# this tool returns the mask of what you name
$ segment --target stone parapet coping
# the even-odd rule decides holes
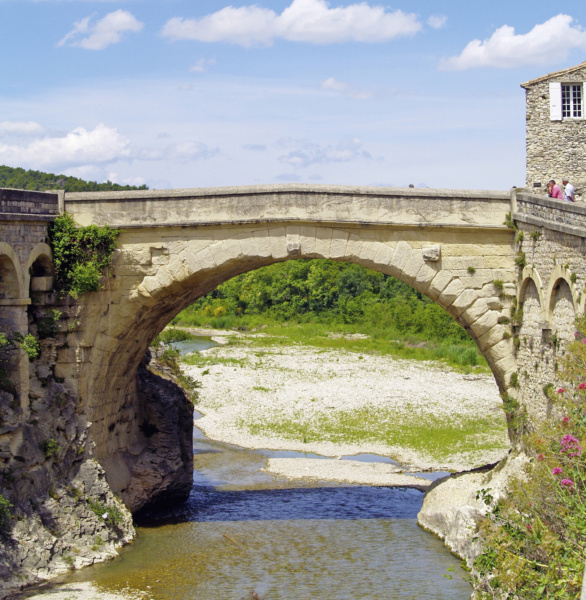
[[[242,225],[289,224],[298,226],[303,225],[311,226],[322,225],[336,227],[342,227],[346,229],[361,228],[428,229],[453,229],[462,230],[467,229],[476,230],[505,231],[509,229],[506,225],[495,225],[464,223],[436,223],[393,221],[370,221],[350,220],[346,221],[340,220],[317,219],[309,220],[290,217],[274,218],[211,221],[189,222],[153,222],[130,224],[109,224],[116,229],[151,229],[160,227],[171,228],[175,227],[180,228],[219,227],[232,227]]]
[[[353,186],[318,184],[271,184],[267,185],[235,186],[207,188],[188,188],[164,190],[141,190],[106,192],[81,192],[65,194],[65,203],[88,202],[94,201],[99,202],[109,201],[116,202],[122,200],[126,201],[147,199],[213,197],[229,197],[233,196],[285,194],[290,193],[370,196],[443,198],[448,199],[501,200],[509,199],[510,191],[493,191],[450,189],[377,187],[373,186]]]
[[[518,212],[513,214],[513,220],[540,227],[544,227],[551,230],[572,235],[583,238],[586,238],[586,228],[572,226],[565,224]]]
[[[46,213],[42,214],[32,213],[6,213],[0,212],[0,221],[11,221],[34,222],[47,222],[54,221],[58,215],[57,213]]]
[[[552,198],[546,196],[530,194],[526,192],[517,191],[515,195],[516,195],[517,202],[522,202],[540,206],[544,206],[565,212],[569,212],[586,216],[586,203],[578,203]]]

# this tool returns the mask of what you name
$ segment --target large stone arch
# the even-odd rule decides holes
[[[456,319],[470,334],[486,357],[502,391],[515,368],[511,340],[505,336],[503,294],[493,282],[498,279],[513,287],[515,274],[507,243],[503,243],[498,262],[485,259],[476,231],[460,232],[455,245],[453,233],[444,229],[412,230],[270,223],[235,227],[195,228],[175,227],[145,230],[123,230],[113,279],[108,289],[86,298],[81,315],[83,326],[75,335],[78,349],[68,348],[59,360],[59,375],[72,385],[77,382],[80,396],[91,422],[97,456],[109,472],[118,471],[116,489],[121,489],[127,475],[118,468],[120,449],[132,446],[138,434],[134,374],[151,340],[178,312],[223,282],[241,273],[274,263],[291,259],[323,258],[358,263],[398,278],[432,299]]]

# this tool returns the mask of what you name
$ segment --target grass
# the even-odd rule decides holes
[[[400,412],[370,407],[366,407],[351,411],[341,411],[313,414],[310,420],[302,412],[296,413],[291,417],[285,417],[283,413],[274,415],[273,419],[250,423],[243,418],[238,422],[238,426],[254,435],[276,436],[289,440],[306,443],[325,442],[344,444],[373,443],[399,447],[431,456],[437,460],[443,460],[461,452],[481,452],[508,448],[509,444],[506,432],[506,424],[502,413],[480,417],[460,416],[456,419],[416,413],[412,411]]]
[[[261,331],[263,336],[248,335],[243,338],[236,337],[230,338],[230,344],[252,346],[257,348],[287,346],[294,344],[304,345],[322,349],[346,350],[366,354],[375,353],[413,360],[427,360],[440,361],[459,371],[466,372],[476,371],[490,372],[486,361],[472,341],[465,343],[436,343],[423,341],[415,337],[406,337],[398,340],[396,332],[381,332],[375,329],[345,325],[329,325],[314,323],[288,324],[264,326]],[[188,364],[198,366],[218,364],[231,364],[242,366],[246,359],[221,359],[198,354],[184,356],[183,361]],[[365,339],[357,339],[346,336],[359,333],[369,336]],[[263,356],[263,351],[256,351],[255,356]],[[222,361],[234,361],[230,363]]]
[[[242,367],[246,366],[248,363],[248,359],[244,358],[240,359],[227,357],[220,357],[213,354],[206,354],[198,352],[195,352],[182,356],[180,360],[185,364],[198,367],[205,367],[217,365],[227,366]]]

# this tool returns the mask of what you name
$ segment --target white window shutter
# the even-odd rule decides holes
[[[550,106],[550,120],[555,121],[562,120],[562,105],[561,82],[549,82]]]

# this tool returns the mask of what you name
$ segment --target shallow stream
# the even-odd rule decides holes
[[[311,454],[245,449],[206,439],[197,428],[194,440],[195,483],[189,500],[183,505],[150,515],[138,524],[136,541],[122,550],[118,559],[70,574],[64,581],[90,581],[109,590],[129,589],[145,591],[155,600],[237,600],[254,597],[252,592],[267,600],[393,600],[397,599],[469,600],[471,591],[458,560],[446,549],[441,541],[417,526],[416,518],[424,494],[412,489],[291,482],[260,471],[269,456],[293,456],[318,457]],[[365,454],[360,460],[391,460]]]

